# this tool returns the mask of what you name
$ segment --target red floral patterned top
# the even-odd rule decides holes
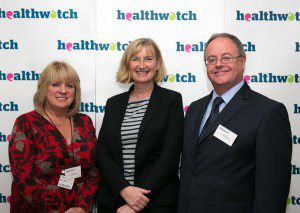
[[[11,207],[11,212],[63,212],[72,207],[80,207],[89,213],[93,204],[94,196],[96,192],[99,179],[99,173],[95,166],[95,141],[96,143],[95,131],[91,119],[86,115],[79,113],[73,116],[74,129],[73,134],[73,142],[69,145],[56,127],[36,111],[32,111],[17,118],[12,132],[12,136],[9,145],[9,156],[13,178],[11,199],[10,203]],[[81,165],[81,178],[76,178],[72,190],[62,188],[57,186],[62,170]]]

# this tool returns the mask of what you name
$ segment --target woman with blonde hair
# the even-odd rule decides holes
[[[13,178],[11,200],[11,212],[62,212],[73,213],[90,212],[99,179],[99,173],[95,166],[94,159],[95,153],[94,149],[96,140],[94,127],[90,118],[86,115],[78,113],[81,101],[81,94],[80,81],[76,72],[72,66],[65,62],[54,61],[44,69],[39,78],[37,90],[34,96],[34,102],[35,110],[24,114],[20,116],[16,119],[9,145],[9,156]]]
[[[177,92],[163,88],[156,84],[164,78],[166,71],[160,49],[152,39],[146,38],[142,38],[132,41],[124,52],[117,75],[117,81],[123,83],[133,83],[129,91],[112,97],[107,100],[105,113],[102,126],[99,135],[96,150],[97,165],[102,176],[97,195],[99,212],[149,212],[172,213],[177,211],[177,204],[179,185],[178,170],[179,158],[182,146],[183,128],[183,111],[181,95]]]

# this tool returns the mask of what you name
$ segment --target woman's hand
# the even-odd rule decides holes
[[[131,208],[130,207],[128,204],[126,204],[118,208],[116,213],[136,213],[136,211]]]
[[[144,195],[144,194],[148,194],[152,191],[148,190],[146,190],[141,188],[132,186],[129,186],[121,190],[120,194],[129,206],[131,208],[136,211],[141,211],[147,204],[147,203],[151,200]]]
[[[79,207],[71,207],[73,208],[69,208],[65,213],[86,213],[86,211]]]

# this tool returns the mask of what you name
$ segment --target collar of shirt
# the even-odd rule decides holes
[[[221,112],[233,97],[239,90],[243,85],[244,84],[244,80],[242,80],[242,81],[230,89],[221,96],[224,101],[219,107],[219,112]],[[205,113],[202,120],[199,133],[202,131],[204,125],[210,114],[212,106],[213,100],[218,96],[214,89],[213,92],[211,100],[210,100]]]
[[[243,85],[244,83],[243,79],[242,81],[230,89],[221,96],[224,101],[219,107],[219,111],[220,113],[229,102],[233,97],[240,89]],[[210,107],[208,106],[209,111],[211,111],[212,104],[214,99],[218,96],[216,92],[215,91],[214,89],[213,94],[213,95],[209,103]],[[209,113],[210,115],[210,112]]]

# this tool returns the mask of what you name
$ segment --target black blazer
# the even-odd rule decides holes
[[[289,192],[291,173],[291,164],[292,144],[290,124],[285,106],[251,90],[246,83],[242,87],[203,134],[200,138],[200,142],[197,146],[197,138],[200,124],[212,94],[192,103],[187,112],[185,119],[183,151],[181,173],[181,182],[178,212],[183,213],[203,212],[216,213],[281,213],[285,212],[287,197]],[[231,147],[212,135],[220,124],[238,135]]]
[[[150,198],[149,207],[176,203],[178,199],[179,187],[178,169],[180,153],[182,149],[183,131],[183,125],[184,121],[182,101],[181,95],[177,92],[162,88],[155,84],[148,106],[142,121],[138,135],[138,139],[135,154],[135,185],[151,191],[150,195],[145,195]],[[111,208],[115,208],[125,203],[119,194],[122,189],[130,185],[125,179],[123,173],[123,164],[121,142],[121,126],[125,113],[130,94],[134,84],[129,91],[115,96],[107,100],[105,113],[98,139],[98,144],[96,148],[96,162],[101,174],[97,199],[101,204]]]

